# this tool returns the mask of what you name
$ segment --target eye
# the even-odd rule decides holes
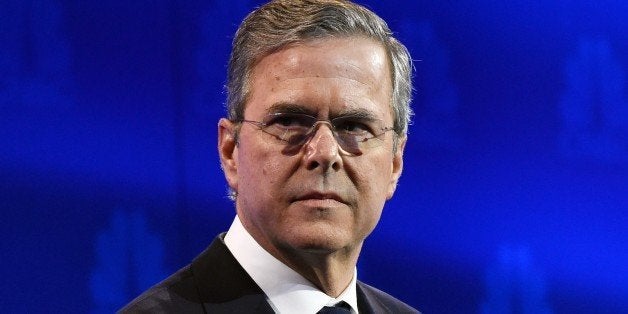
[[[312,125],[313,118],[305,115],[285,113],[279,113],[270,115],[267,122],[264,123],[268,126],[272,126],[284,128],[295,128],[308,127]]]
[[[335,129],[339,132],[356,135],[363,135],[372,133],[372,128],[364,121],[357,119],[348,118],[346,119],[337,119],[334,123]]]

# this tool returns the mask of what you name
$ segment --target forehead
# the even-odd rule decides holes
[[[316,40],[288,46],[263,58],[256,64],[251,72],[249,95],[246,112],[257,113],[267,112],[277,103],[287,103],[307,107],[307,111],[314,111],[321,115],[340,114],[344,111],[358,109],[371,111],[383,118],[390,114],[390,105],[392,86],[389,61],[385,49],[375,41],[364,38],[348,37]]]

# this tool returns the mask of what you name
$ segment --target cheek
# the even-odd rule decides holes
[[[386,192],[388,184],[390,181],[392,170],[391,159],[382,157],[369,161],[359,168],[356,178],[360,187],[365,190],[364,192],[375,198],[380,197],[381,194]]]
[[[364,209],[363,217],[362,219],[374,221],[378,220],[387,198],[392,170],[390,158],[386,158],[382,157],[371,161],[366,165],[362,166],[355,177],[359,195],[358,197],[359,207]]]
[[[276,184],[279,179],[282,170],[282,164],[279,160],[267,157],[264,157],[265,162],[258,166],[261,167],[261,171],[263,176],[263,180],[271,185]],[[285,164],[283,164],[283,167],[285,167]]]
[[[241,193],[246,193],[248,194],[258,192],[260,183],[263,182],[264,172],[260,161],[262,157],[255,147],[251,146],[251,142],[240,142],[239,150],[238,158],[239,156],[238,173]]]
[[[241,150],[239,155],[241,159],[240,168],[239,170],[242,188],[253,190],[250,192],[260,196],[269,195],[269,197],[277,197],[275,189],[276,185],[281,182],[281,175],[287,164],[281,161],[276,155],[261,144],[246,143],[250,149],[245,149]]]

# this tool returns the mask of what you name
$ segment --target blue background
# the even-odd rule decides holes
[[[628,87],[628,2],[619,0],[585,1],[363,1],[384,18],[416,59],[414,118],[405,155],[405,168],[395,197],[386,206],[381,223],[366,242],[358,268],[360,279],[387,291],[427,313],[628,313]],[[227,229],[234,215],[216,153],[216,122],[223,115],[225,71],[232,35],[243,16],[259,3],[255,1],[138,1],[4,0],[0,2],[0,241],[2,312],[112,312],[150,286],[190,261],[220,232]]]

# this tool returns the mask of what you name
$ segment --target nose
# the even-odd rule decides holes
[[[331,124],[327,123],[319,123],[313,130],[314,133],[305,145],[305,152],[304,157],[307,170],[319,170],[324,173],[330,170],[338,171],[342,166],[342,159],[340,155],[340,147],[336,139],[333,134]]]

